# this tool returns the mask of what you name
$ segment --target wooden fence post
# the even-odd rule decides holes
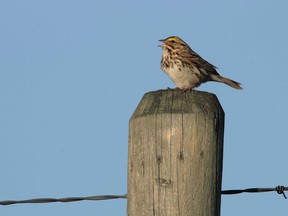
[[[131,118],[129,124],[129,140],[127,212],[127,216],[220,216],[221,187],[222,173],[223,145],[224,123],[224,113],[216,96],[210,93],[197,91],[193,91],[182,95],[179,90],[171,90],[169,89],[146,93]]]

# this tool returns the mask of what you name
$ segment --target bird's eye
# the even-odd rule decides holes
[[[171,43],[175,43],[175,40],[171,40]]]

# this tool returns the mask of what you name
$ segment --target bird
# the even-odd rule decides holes
[[[167,74],[179,89],[182,89],[182,93],[185,92],[190,91],[195,88],[208,81],[214,81],[226,84],[238,90],[242,89],[241,85],[240,83],[225,77],[221,76],[217,71],[217,67],[207,61],[190,48],[191,47],[180,38],[176,36],[171,36],[167,38],[159,40],[159,41],[164,43],[158,46],[162,48],[161,69]]]

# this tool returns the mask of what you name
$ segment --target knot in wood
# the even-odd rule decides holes
[[[164,187],[168,187],[172,186],[172,182],[169,178],[169,180],[167,180],[163,178],[157,178],[156,181],[159,185],[160,186]]]

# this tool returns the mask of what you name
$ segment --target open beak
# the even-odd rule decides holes
[[[165,44],[165,40],[166,39],[163,39],[159,40],[159,41],[164,43],[164,44],[158,45],[159,47],[164,48]]]

